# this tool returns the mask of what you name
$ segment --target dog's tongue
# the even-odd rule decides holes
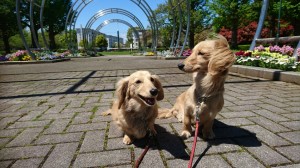
[[[154,105],[155,103],[155,99],[153,98],[145,98],[146,103],[150,105]]]

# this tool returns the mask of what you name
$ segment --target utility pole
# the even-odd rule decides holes
[[[120,43],[119,35],[119,31],[117,31],[117,41],[118,51],[120,48],[120,44],[119,41]]]

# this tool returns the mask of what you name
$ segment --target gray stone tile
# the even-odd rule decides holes
[[[248,125],[253,125],[254,123],[249,120],[245,118],[231,118],[233,119],[229,118],[231,119],[224,119],[218,120],[224,123],[225,124],[233,126],[237,126]]]
[[[94,123],[84,124],[70,125],[67,130],[67,132],[78,132],[87,131],[100,130],[104,130],[106,129],[106,125],[108,125],[104,122],[100,123]]]
[[[155,150],[149,149],[147,153],[144,157],[144,158],[139,167],[141,168],[158,167],[164,167],[164,166],[163,162],[161,158],[158,150]],[[144,149],[142,148],[136,148],[135,151],[135,160],[137,160],[140,156]]]
[[[16,122],[12,125],[7,128],[11,128],[9,129],[17,128],[21,128],[36,127],[43,127],[49,124],[51,120],[45,120],[41,121],[30,121],[20,122]]]
[[[292,132],[281,133],[277,134],[284,138],[294,143],[300,143],[300,131],[296,131]]]
[[[280,124],[291,129],[296,131],[300,130],[300,121],[289,121],[287,122],[280,122]]]
[[[0,137],[12,137],[18,134],[22,129],[3,129],[5,130],[0,130]]]
[[[278,114],[287,113],[285,112],[287,111],[282,108],[277,107],[269,104],[258,104],[256,105],[266,110],[268,110]],[[256,110],[255,108],[254,110]]]
[[[253,112],[257,114],[265,117],[275,122],[286,121],[290,120],[288,118],[283,116],[279,114],[274,113],[268,110],[262,109],[260,110],[253,110]]]
[[[1,161],[0,163],[0,167],[3,168],[8,168],[13,161]]]
[[[43,129],[44,128],[28,128],[26,129],[20,134],[15,138],[8,144],[7,143],[6,147],[18,146],[22,146],[29,145],[40,133]]]
[[[89,152],[102,151],[103,149],[104,144],[105,132],[103,131],[88,131],[85,136],[83,142],[82,146],[81,144],[80,152]]]
[[[249,154],[245,152],[239,152],[235,153],[231,153],[225,154],[224,155],[228,161],[232,164],[233,167],[253,168],[254,167],[259,168],[263,168],[266,166],[264,166],[258,161]]]
[[[299,168],[300,166],[300,164],[288,164],[290,165],[279,166],[271,167],[274,168]]]
[[[281,114],[284,116],[292,120],[300,120],[300,113],[290,113],[286,114]]]
[[[252,125],[254,126],[245,126],[241,127],[243,128],[250,131],[251,133],[252,131],[255,135],[257,137],[261,140],[267,144],[271,146],[276,146],[289,145],[290,143],[279,136],[267,130],[262,127],[257,125]]]
[[[78,142],[83,134],[83,132],[81,133],[71,133],[59,134],[55,134],[43,135],[38,138],[35,142],[35,144],[52,144],[61,143],[74,142]]]
[[[113,122],[111,122],[110,125],[108,137],[110,138],[123,137],[124,134],[122,130],[121,132],[121,129]]]
[[[204,141],[200,141],[198,140],[196,147],[195,153],[196,155],[200,155],[206,152],[205,154],[217,154],[229,152],[238,151],[242,150],[242,148],[233,141],[229,139],[215,139],[217,140]],[[188,142],[190,143],[186,143],[186,144],[190,150],[192,150],[193,142]]]
[[[251,117],[256,116],[258,115],[250,111],[238,111],[236,112],[227,112],[221,113],[223,112],[219,113],[226,118],[234,118],[247,117]]]
[[[260,145],[262,146],[250,146],[245,148],[250,152],[250,153],[256,157],[262,162],[266,165],[270,166],[273,165],[281,164],[286,163],[290,163],[290,161],[286,158],[278,153],[274,150],[267,146],[263,144]],[[246,143],[244,142],[239,142],[242,143]]]
[[[43,134],[47,134],[62,133],[70,121],[72,119],[60,119],[56,120],[52,123],[51,124],[43,133]]]
[[[274,122],[263,117],[252,117],[248,119],[267,129],[270,131],[275,133],[280,132],[290,131],[289,129],[278,124]]]
[[[58,144],[51,153],[43,165],[43,168],[55,168],[53,167],[68,168],[70,165],[77,148],[79,143],[69,143],[65,144]]]
[[[300,145],[295,145],[297,146],[293,146],[279,147],[275,149],[285,156],[290,159],[294,161],[295,162],[299,162],[300,160],[299,154],[300,150]]]
[[[119,164],[130,164],[131,162],[131,155],[129,150],[113,150],[115,151],[99,152],[95,153],[91,153],[79,154],[76,159],[73,167],[75,168],[80,167],[94,167],[107,166]]]
[[[41,163],[43,160],[43,158],[29,158],[31,159],[17,160],[12,166],[12,168],[18,168],[22,167],[27,168],[38,168]]]
[[[231,167],[221,156],[217,155],[211,155],[207,156],[201,157],[199,162],[197,162],[199,158],[197,155],[193,160],[193,166],[197,167],[210,168],[231,168]],[[174,160],[168,160],[167,163],[169,167],[173,168],[186,168],[189,162],[189,160],[186,160],[176,159]]]
[[[51,149],[51,145],[45,145],[43,146],[33,146],[23,147],[5,148],[1,149],[0,154],[0,160],[13,159],[22,159],[34,157],[42,157],[46,156],[50,149]]]

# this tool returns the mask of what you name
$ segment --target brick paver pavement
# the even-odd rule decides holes
[[[122,134],[111,121],[111,116],[104,117],[99,114],[109,108],[114,97],[114,87],[117,80],[139,69],[148,70],[152,73],[159,75],[165,91],[165,99],[158,104],[162,107],[169,108],[173,105],[177,96],[189,87],[192,81],[190,74],[185,74],[176,68],[178,60],[156,60],[151,57],[99,57],[93,58],[72,59],[72,61],[46,64],[16,65],[0,65],[0,78],[0,167],[98,167],[132,167],[135,159],[141,154],[145,140],[140,140],[129,146],[122,144]],[[290,83],[257,79],[231,74],[226,81],[225,106],[217,117],[214,127],[216,139],[208,142],[199,139],[197,146],[195,161],[196,167],[244,167],[284,167],[295,168],[300,166],[300,86]],[[181,125],[175,118],[160,120],[156,120],[156,128],[158,132],[156,139],[157,145],[147,153],[140,167],[167,167],[171,168],[187,167],[188,157],[192,144],[192,138],[183,141],[178,135],[181,130]]]

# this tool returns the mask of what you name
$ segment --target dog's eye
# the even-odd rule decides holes
[[[154,78],[150,77],[152,78],[150,78],[151,82],[154,82]]]
[[[139,84],[142,82],[139,80],[138,80],[134,83]]]

